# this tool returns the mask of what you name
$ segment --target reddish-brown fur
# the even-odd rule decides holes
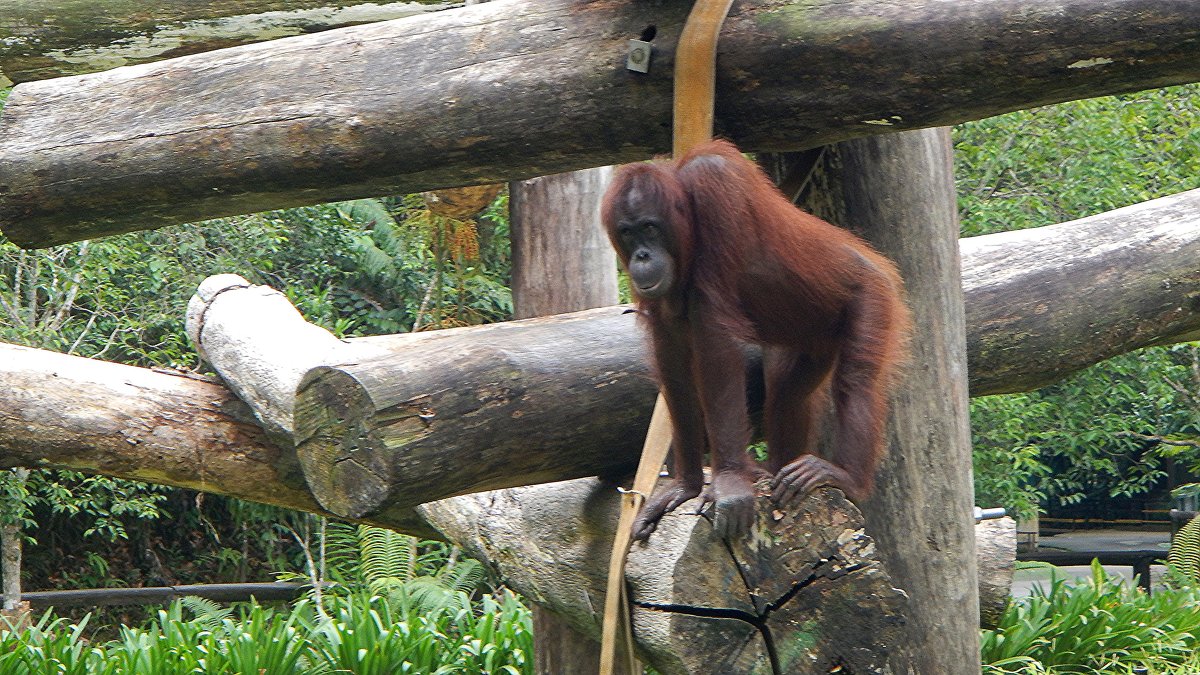
[[[644,284],[671,275],[665,296],[654,285],[638,300],[652,340],[655,364],[673,421],[674,478],[649,500],[634,528],[637,539],[648,536],[664,513],[702,492],[702,456],[710,451],[714,483],[703,495],[716,503],[717,531],[724,535],[740,533],[753,525],[753,482],[766,473],[744,452],[750,438],[742,344],[748,341],[763,346],[766,392],[764,427],[776,502],[787,505],[819,484],[835,485],[857,500],[867,496],[873,487],[875,468],[884,449],[888,392],[903,353],[910,320],[902,298],[902,284],[893,264],[859,238],[794,207],[759,168],[728,142],[714,141],[697,148],[678,162],[628,165],[619,172],[604,201],[602,219],[625,266],[643,265],[638,281]],[[834,412],[836,440],[828,461],[814,456],[817,426],[831,405]]]

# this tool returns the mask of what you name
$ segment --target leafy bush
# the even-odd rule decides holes
[[[0,629],[0,671],[8,675],[192,675],[199,673],[239,675],[248,673],[367,674],[417,673],[428,675],[502,673],[513,675],[532,672],[532,632],[529,611],[509,591],[495,597],[489,594],[474,604],[462,593],[465,604],[432,610],[398,609],[380,597],[357,593],[335,599],[327,617],[306,600],[283,612],[252,604],[237,613],[196,599],[173,603],[144,628],[122,627],[117,639],[95,645],[86,637],[87,618],[74,625],[47,612],[36,624],[22,631]],[[185,619],[185,606],[196,615]]]
[[[1037,392],[972,399],[971,408],[978,504],[1006,506],[1020,515],[1030,515],[1041,506],[1146,493],[1164,476],[1165,459],[1173,459],[1200,469],[1200,455],[1195,444],[1171,444],[1171,440],[1200,438],[1200,404],[1192,374],[1199,351],[1195,345],[1148,349],[1112,359]],[[1018,112],[961,125],[954,129],[957,188],[964,236],[1056,224],[1200,186],[1200,84],[1071,102]]]
[[[985,673],[999,674],[1052,673],[1129,673],[1133,663],[1152,666],[1155,672],[1162,672],[1162,668],[1183,667],[1193,662],[1200,643],[1200,590],[1186,587],[1160,591],[1151,596],[1118,580],[1109,578],[1097,561],[1092,563],[1092,577],[1083,583],[1069,584],[1055,575],[1048,590],[1036,586],[1033,594],[1010,604],[996,629],[981,631],[981,652]]]

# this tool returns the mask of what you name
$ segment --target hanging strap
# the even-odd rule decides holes
[[[602,646],[599,675],[614,675],[617,658],[621,659],[629,675],[635,675],[636,662],[633,645],[631,619],[624,572],[631,541],[633,523],[642,505],[655,486],[671,442],[671,423],[664,397],[660,393],[657,398],[632,489],[623,493],[620,514],[611,554],[602,630]],[[696,0],[683,29],[676,52],[674,101],[673,156],[678,160],[695,146],[712,138],[714,111],[716,46],[721,28],[733,0]]]
[[[711,139],[713,132],[716,48],[720,31],[733,0],[696,0],[682,32],[676,53],[673,138],[673,157],[679,159],[695,146]]]
[[[625,672],[634,675],[636,660],[633,647],[631,620],[624,573],[626,560],[630,548],[633,524],[642,505],[655,486],[671,442],[671,423],[665,400],[661,394],[657,398],[632,488],[622,492],[621,509],[611,555],[605,601],[599,675],[613,675],[618,657],[626,664]]]

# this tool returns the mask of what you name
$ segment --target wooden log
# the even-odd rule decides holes
[[[979,611],[973,511],[974,501],[968,395],[965,313],[958,250],[959,229],[949,128],[939,128],[858,139],[834,146],[841,163],[839,191],[845,204],[843,225],[857,231],[896,263],[905,282],[906,298],[914,319],[910,361],[894,394],[888,424],[889,448],[878,470],[875,493],[861,505],[895,584],[906,591],[912,600],[901,635],[905,647],[889,661],[898,672],[967,674],[979,672]]]
[[[650,406],[637,404],[654,399],[655,386],[648,373],[641,339],[634,334],[633,316],[619,306],[557,316],[434,333],[419,346],[394,343],[397,349],[385,357],[314,369],[300,381],[295,402],[296,448],[314,494],[323,505],[337,513],[358,517],[387,508],[407,508],[438,498],[478,491],[592,475],[618,475],[636,461],[639,440],[649,422]]]
[[[579,2],[572,0],[500,0],[464,8],[200,54],[94,74],[17,85],[0,117],[0,230],[19,246],[41,246],[176,223],[318,202],[517,179],[641,159],[669,150],[673,52],[689,3]],[[1184,0],[923,0],[891,4],[865,0],[745,0],[733,9],[722,33],[718,63],[717,131],[746,150],[794,150],[880,132],[950,124],[1041,104],[1200,80],[1194,46],[1200,38],[1200,4]],[[644,76],[624,69],[628,40],[654,32],[652,69]]]
[[[324,364],[384,354],[363,341],[353,344],[339,339],[324,329],[307,322],[283,294],[269,287],[253,285],[238,275],[225,274],[207,277],[187,305],[186,330],[201,357],[211,361],[209,352],[220,353],[223,367],[244,376],[226,382],[240,399],[249,403],[263,428],[277,445],[290,448],[293,441],[292,410],[296,384],[307,371]],[[256,318],[251,322],[242,321],[249,314]],[[231,320],[239,325],[226,325]]]
[[[966,296],[971,394],[980,395],[1033,390],[1116,354],[1144,346],[1200,340],[1200,191],[1193,190],[1062,224],[963,239],[961,249]]]
[[[398,18],[451,7],[451,3],[391,2],[365,2],[361,0],[192,0],[185,2],[130,2],[126,0],[52,1],[0,0],[0,88],[17,83],[93,72],[289,36],[312,33],[334,28]]]
[[[975,532],[979,585],[980,627],[995,628],[1006,609],[1011,591],[1017,552],[1016,520],[1008,517],[981,521],[975,525]]]
[[[787,515],[773,510],[762,497],[754,533],[729,544],[713,539],[710,521],[695,514],[695,500],[667,515],[647,543],[634,546],[627,569],[639,657],[661,673],[829,673],[835,665],[856,673],[885,672],[885,656],[897,645],[898,629],[908,608],[905,595],[891,586],[856,509],[835,489],[821,489]],[[580,480],[466,496],[421,506],[419,511],[448,538],[496,570],[507,585],[553,609],[584,634],[598,638],[611,531],[617,519],[618,496],[613,485],[594,479]]]
[[[304,511],[324,513],[308,490],[294,454],[270,443],[246,405],[220,384],[157,371],[0,343],[0,467],[64,468],[209,492]],[[370,522],[413,533],[430,534],[430,528],[410,511]]]

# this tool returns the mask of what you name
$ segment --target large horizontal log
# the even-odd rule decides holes
[[[695,500],[667,515],[648,542],[633,546],[626,569],[633,628],[640,658],[664,675],[739,673],[768,675],[772,673],[826,674],[840,666],[847,673],[884,673],[887,654],[896,647],[909,598],[892,586],[857,509],[835,489],[821,489],[786,514],[771,508],[769,499],[760,497],[757,523],[751,534],[727,543],[715,538],[708,519],[697,515]],[[579,480],[461,497],[422,506],[420,512],[449,539],[496,570],[507,585],[561,616],[584,635],[599,639],[608,558],[620,498],[613,485],[594,479]]]
[[[363,0],[190,0],[183,2],[113,0],[57,1],[0,0],[0,88],[23,82],[102,71],[121,66],[156,61],[179,56],[352,25],[393,19],[449,7],[450,3],[392,2],[367,2]]]
[[[531,177],[646,158],[669,149],[673,53],[689,2],[500,0],[466,8],[239,47],[95,74],[17,85],[0,119],[0,230],[21,246],[38,246],[195,220],[319,202]],[[1046,103],[1199,80],[1200,4],[1187,0],[933,0],[885,3],[868,0],[744,0],[735,6],[721,36],[716,109],[718,132],[750,150],[795,150],[872,133],[955,123]],[[650,73],[643,75],[624,70],[628,39],[651,33],[655,49]]]
[[[960,241],[966,301],[971,392],[972,396],[1034,390],[1104,359],[1145,346],[1200,340],[1200,190],[1194,190],[1070,222],[1044,227],[969,238]]]
[[[319,348],[303,349],[304,336],[322,332],[306,324],[281,294],[248,287],[243,280],[204,312],[209,320],[197,344],[236,391],[254,390],[287,412],[275,423],[283,436],[293,433],[311,490],[325,508],[348,517],[363,517],[383,507],[399,509],[465,492],[614,472],[636,461],[655,391],[634,316],[617,307],[553,317],[428,333],[339,341],[326,333]],[[975,396],[1042,385],[1103,359],[1144,346],[1200,338],[1200,194],[1197,190],[1062,225],[968,239],[962,242],[971,391]],[[296,393],[299,374],[319,357],[325,363],[309,372]],[[290,429],[293,394],[299,425]]]
[[[294,454],[270,443],[247,406],[222,385],[157,371],[0,343],[0,467],[64,468],[210,492],[303,511],[324,513],[308,490]],[[369,521],[411,532],[430,533],[428,527],[411,512],[386,521]]]

